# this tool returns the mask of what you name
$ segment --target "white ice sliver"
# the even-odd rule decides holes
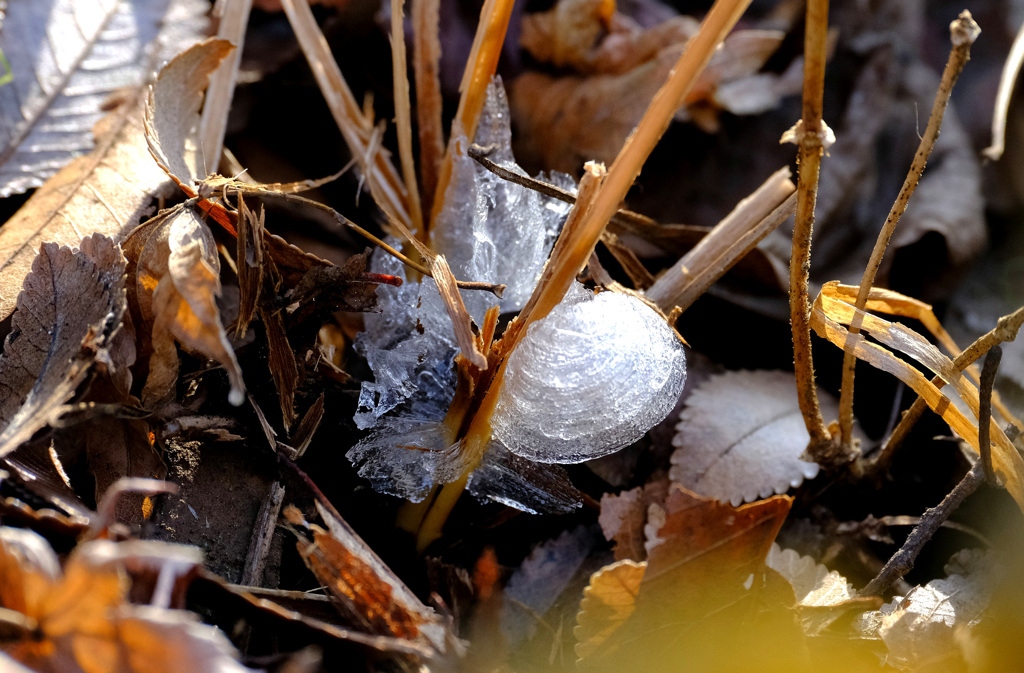
[[[610,454],[637,440],[670,413],[683,389],[686,371],[683,345],[662,316],[636,297],[614,292],[592,293],[576,282],[564,299],[547,317],[530,326],[525,337],[509,357],[505,371],[503,386],[492,421],[493,436],[513,453],[538,462],[577,463]]]

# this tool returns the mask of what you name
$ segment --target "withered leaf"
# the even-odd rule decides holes
[[[592,576],[577,622],[577,650],[586,667],[607,670],[638,667],[638,662],[657,670],[668,670],[669,663],[684,661],[718,671],[712,666],[723,664],[736,654],[726,646],[742,627],[749,642],[757,642],[775,633],[785,636],[798,632],[790,615],[769,612],[764,621],[758,601],[773,582],[764,572],[764,560],[792,502],[789,498],[777,497],[738,508],[701,497],[673,486],[662,508],[654,505],[648,519],[647,566],[624,559]],[[749,621],[741,627],[734,622],[738,617]],[[786,601],[779,599],[774,607],[781,609]]]
[[[88,374],[93,363],[104,357],[111,338],[120,326],[125,309],[125,259],[119,247],[110,239],[100,234],[82,239],[79,251],[48,242],[42,246],[18,297],[16,313],[0,359],[0,422],[0,456],[6,455],[28,440],[51,420],[51,415],[72,396]]]
[[[664,501],[668,493],[669,480],[663,477],[648,484],[616,494],[605,494],[601,497],[599,522],[606,539],[616,541],[614,552],[616,560],[630,559],[640,561],[646,559],[644,532],[648,511],[651,504],[658,504]]]
[[[182,52],[162,69],[147,100],[145,118],[146,138],[151,153],[159,166],[190,196],[195,196],[194,183],[207,175],[206,160],[197,144],[203,92],[209,84],[209,77],[234,48],[228,40],[209,39]]]
[[[140,86],[130,97],[92,129],[97,145],[92,152],[74,160],[55,175],[0,229],[0,320],[5,319],[15,309],[15,300],[38,248],[45,240],[76,247],[86,234],[98,233],[120,238],[137,225],[139,218],[147,212],[154,196],[170,194],[171,186],[166,177],[154,164],[145,146],[142,125],[142,108],[146,90]],[[175,46],[194,38],[202,27],[196,25],[195,16],[208,11],[208,4],[199,0],[173,0],[160,6],[165,8],[161,16],[161,39],[174,35]],[[153,48],[145,62],[145,71],[152,70],[166,52]],[[90,26],[96,19],[86,18],[85,3],[74,3],[73,14]],[[116,3],[120,6],[153,6],[161,3]],[[3,36],[17,34],[5,23]],[[27,6],[51,7],[49,3],[23,3]],[[0,87],[0,95],[9,88]]]
[[[420,601],[345,522],[317,502],[317,508],[330,530],[307,524],[295,507],[286,508],[285,515],[292,524],[307,526],[312,534],[312,541],[299,540],[297,544],[300,555],[321,584],[325,585],[337,608],[347,620],[367,633],[417,642],[440,654],[445,652],[450,645],[451,636],[436,614]]]
[[[167,579],[178,580],[202,560],[195,549],[154,542],[113,543],[102,539],[82,544],[72,553],[62,573],[58,559],[44,539],[28,531],[2,527],[0,535],[0,605],[21,614],[26,623],[36,627],[5,642],[5,654],[34,670],[53,672],[73,671],[123,673],[243,673],[248,670],[236,661],[237,654],[223,632],[200,623],[196,616],[186,611],[167,609],[175,582],[157,583],[153,574],[168,572]],[[150,605],[133,606],[127,600],[126,570],[134,574],[146,574],[155,586]]]
[[[172,391],[178,375],[178,356],[174,343],[176,339],[184,348],[215,360],[226,368],[231,385],[229,401],[236,406],[243,402],[245,389],[241,371],[224,330],[216,300],[221,294],[219,259],[213,234],[193,206],[184,206],[165,211],[137,228],[124,242],[129,262],[129,292],[140,313],[139,336],[151,333],[152,353],[149,357],[149,374],[142,393],[143,403],[148,407],[167,397]]]

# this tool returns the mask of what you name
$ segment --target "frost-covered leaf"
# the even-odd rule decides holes
[[[50,2],[10,2],[4,8],[0,47],[10,67],[11,79],[0,90],[0,198],[37,187],[75,157],[93,150],[92,126],[104,116],[103,102],[116,90],[139,87],[148,74],[147,63],[171,0],[57,0]]]
[[[691,394],[681,415],[673,445],[677,447],[672,457],[671,480],[691,490],[735,505],[786,491],[817,475],[819,465],[799,459],[807,446],[808,436],[798,404],[795,382],[791,373],[776,371],[735,371],[715,376]],[[823,414],[827,418],[834,418],[839,408],[832,397],[819,391]]]
[[[512,575],[505,586],[501,614],[501,628],[511,647],[533,636],[537,625],[534,615],[543,615],[548,612],[582,567],[599,538],[591,528],[580,526],[571,531],[564,531],[560,536],[537,545]]]
[[[165,174],[155,166],[146,148],[142,126],[142,108],[147,90],[140,85],[124,102],[91,129],[97,144],[91,153],[77,158],[48,180],[0,230],[0,321],[14,310],[16,297],[31,266],[36,251],[43,242],[52,241],[62,245],[77,246],[85,235],[96,232],[119,239],[138,224],[139,218],[147,212],[154,196],[169,195],[170,184]],[[202,0],[142,1],[131,3],[123,1],[119,5],[132,5],[131,16],[148,18],[161,26],[158,40],[141,61],[140,69],[147,73],[157,66],[169,46],[175,50],[196,38],[206,22],[205,15],[210,5]],[[19,2],[17,11],[50,7],[55,3]],[[80,3],[69,0],[58,4],[75,7],[77,14],[96,3]],[[6,38],[12,31],[6,20],[1,34]],[[12,90],[13,82],[0,88],[0,96]],[[156,5],[164,8],[150,16],[150,12]],[[94,19],[88,18],[83,25],[93,25]],[[32,47],[48,43],[44,39]]]
[[[891,660],[904,670],[916,670],[923,664],[947,659],[956,660],[961,656],[961,641],[954,637],[955,630],[976,626],[992,596],[993,586],[998,582],[996,565],[991,555],[975,550],[965,550],[954,555],[946,566],[947,577],[916,587],[905,596],[898,596],[879,610],[862,615],[855,625],[863,636],[882,638],[889,650]]]
[[[149,375],[142,393],[143,401],[147,406],[157,403],[172,391],[178,375],[178,356],[174,342],[180,343],[184,348],[215,360],[226,368],[231,384],[229,399],[235,405],[242,404],[245,386],[233,349],[227,339],[216,301],[221,293],[219,258],[212,232],[193,207],[179,207],[164,212],[136,229],[124,243],[129,260],[130,292],[141,316],[140,334],[151,333],[152,353],[149,358]]]
[[[855,595],[854,589],[844,577],[835,571],[830,571],[824,566],[815,562],[813,558],[801,555],[792,549],[781,549],[778,544],[773,544],[766,560],[767,565],[781,574],[792,585],[797,605],[820,607],[833,605],[851,598]]]
[[[685,357],[682,343],[661,315],[634,296],[612,292],[592,293],[577,282],[564,298],[545,318],[530,326],[525,337],[509,357],[504,374],[504,382],[492,422],[494,437],[515,454],[540,462],[576,463],[606,455],[634,442],[667,415],[675,405],[685,383]]]
[[[51,421],[51,415],[72,396],[88,374],[93,363],[104,357],[111,337],[120,327],[125,308],[125,260],[119,247],[105,236],[96,235],[83,239],[79,251],[49,243],[43,245],[24,284],[0,363],[0,457],[9,454],[31,438],[34,433]]]
[[[243,673],[250,670],[238,663],[235,649],[222,631],[201,623],[193,613],[168,608],[176,582],[187,583],[191,572],[202,560],[198,549],[150,541],[117,543],[101,539],[79,545],[69,558],[62,573],[50,546],[36,534],[2,527],[0,541],[0,604],[37,623],[36,630],[5,640],[5,654],[36,671],[107,671],[113,673]],[[128,602],[129,587],[140,597],[147,590],[140,585],[151,587],[150,605],[134,605]],[[127,578],[146,575],[148,580],[132,587]]]

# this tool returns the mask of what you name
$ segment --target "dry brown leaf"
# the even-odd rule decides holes
[[[178,373],[178,355],[174,344],[175,339],[186,349],[215,360],[226,368],[231,385],[228,401],[237,406],[243,402],[245,388],[240,369],[222,324],[216,300],[220,295],[219,259],[213,235],[195,208],[187,205],[166,211],[136,229],[124,242],[129,262],[129,294],[140,312],[139,333],[144,343],[147,332],[151,335],[152,353],[149,357],[149,374],[142,393],[143,404],[150,408],[173,392]]]
[[[645,30],[623,16],[612,13],[615,5],[597,0],[562,0],[551,11],[525,17],[522,44],[538,60],[562,67],[571,66],[572,75],[556,77],[529,70],[512,82],[512,112],[520,132],[516,154],[545,168],[574,173],[587,159],[610,163],[647,108],[647,104],[675,64],[686,43],[696,33],[700,23],[688,17],[676,17]],[[740,30],[728,36],[686,98],[676,118],[693,121],[709,132],[717,131],[719,111],[726,110],[735,114],[757,114],[774,107],[781,96],[799,91],[800,81],[795,69],[782,75],[757,73],[785,37],[780,31]]]
[[[118,246],[106,236],[94,235],[81,240],[81,249],[76,251],[50,242],[43,245],[18,297],[16,313],[0,359],[0,424],[0,456],[5,456],[30,439],[35,432],[53,421],[52,416],[75,392],[97,360],[105,358],[110,339],[120,327],[125,308],[125,260]]]
[[[764,570],[764,559],[793,501],[779,496],[738,508],[706,499],[673,486],[662,508],[653,504],[649,515],[646,571],[643,565],[623,560],[593,576],[577,619],[577,651],[585,668],[609,670],[644,667],[664,671],[671,662],[710,666],[707,670],[726,670],[744,660],[743,650],[777,636],[779,648],[794,634],[795,624],[786,610],[786,594]],[[792,661],[796,653],[789,653],[779,661]]]
[[[197,549],[155,542],[114,543],[103,539],[79,545],[69,558],[62,574],[57,557],[43,538],[26,530],[1,528],[0,539],[0,604],[19,615],[25,630],[5,642],[4,653],[33,670],[50,673],[241,673],[249,671],[236,660],[237,654],[223,632],[201,623],[193,613],[169,609],[175,582],[158,584],[149,605],[131,605],[127,599],[126,571],[149,574],[153,582],[156,573],[176,581],[202,562]]]
[[[796,385],[792,373],[779,371],[737,371],[714,376],[691,394],[682,413],[672,442],[676,449],[672,456],[671,480],[702,495],[737,505],[775,494],[781,494],[818,475],[818,464],[800,459],[808,443],[808,435],[798,404]],[[834,419],[838,413],[838,402],[824,391],[819,391],[823,417]]]
[[[97,146],[92,152],[74,160],[48,181],[0,230],[0,320],[6,319],[14,309],[16,297],[39,246],[45,241],[53,241],[63,245],[78,246],[83,237],[91,233],[108,235],[118,240],[138,224],[139,218],[150,210],[152,198],[159,195],[169,195],[172,189],[165,176],[153,163],[144,143],[142,124],[142,109],[146,92],[141,86],[132,96],[93,128]],[[194,19],[206,3],[189,0],[173,0],[166,11],[161,36],[174,34],[178,44],[194,38],[199,29]],[[153,69],[166,52],[154,48],[145,68]]]
[[[285,516],[294,525],[308,528],[312,536],[312,541],[298,540],[297,545],[300,555],[320,583],[324,585],[339,611],[352,625],[370,634],[412,641],[440,654],[452,646],[451,637],[434,611],[423,604],[340,517],[321,506],[318,501],[317,508],[330,530],[306,523],[295,507],[286,508]]]
[[[189,196],[195,196],[195,182],[212,172],[206,168],[209,162],[216,162],[217,158],[204,156],[198,138],[203,92],[209,84],[209,77],[235,48],[228,40],[209,39],[182,52],[163,68],[152,88],[146,106],[145,123],[147,144],[159,167]]]

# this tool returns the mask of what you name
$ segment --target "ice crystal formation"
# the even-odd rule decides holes
[[[492,422],[495,437],[467,484],[473,494],[528,511],[565,511],[579,505],[579,497],[558,466],[533,463],[576,463],[605,455],[632,443],[671,411],[686,379],[683,346],[662,317],[638,297],[611,292],[594,293],[575,282],[565,298],[546,318],[532,325],[507,364],[506,377]],[[375,381],[363,383],[355,419],[358,426],[371,432],[346,455],[377,490],[419,501],[436,485],[457,480],[469,467],[452,431],[442,421],[454,394],[456,379],[453,363],[457,350],[453,330],[433,279],[377,289],[381,313],[367,316],[365,330],[355,342],[374,372]],[[503,314],[518,311],[528,301],[568,210],[566,205],[494,176],[462,153],[458,152],[444,207],[434,226],[430,245],[445,256],[457,277],[508,285],[499,306]],[[491,87],[475,140],[478,145],[492,148],[490,158],[506,168],[522,173],[512,158],[507,100],[499,82]],[[484,292],[463,292],[467,309],[477,322],[500,300]],[[373,270],[405,277],[402,267],[390,257],[376,256]],[[547,178],[569,190],[574,186],[569,176],[557,175]]]

